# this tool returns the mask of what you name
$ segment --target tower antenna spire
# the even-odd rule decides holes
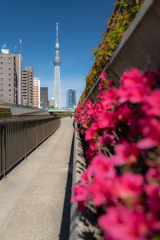
[[[56,41],[58,44],[58,23],[56,23]]]
[[[22,40],[20,38],[20,55],[21,53],[21,48]]]
[[[61,96],[60,79],[60,69],[61,61],[59,55],[60,47],[59,49],[58,34],[58,23],[56,23],[56,36],[55,53],[55,59],[53,61],[55,67],[54,76],[54,98],[58,108],[61,109]]]

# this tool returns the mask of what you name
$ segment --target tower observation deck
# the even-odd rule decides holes
[[[60,51],[58,39],[58,23],[56,23],[56,36],[55,53],[55,59],[53,61],[55,67],[54,78],[54,97],[57,104],[57,107],[60,108],[61,108],[61,96],[60,79],[60,69],[61,61],[59,57],[59,51]]]

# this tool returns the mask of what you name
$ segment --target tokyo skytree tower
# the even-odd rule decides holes
[[[57,104],[57,107],[60,108],[61,108],[61,97],[60,80],[60,70],[61,60],[59,58],[59,53],[60,47],[59,49],[58,34],[58,23],[56,23],[56,36],[55,53],[55,59],[53,61],[55,67],[54,78],[54,98]]]

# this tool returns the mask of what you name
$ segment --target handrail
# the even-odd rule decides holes
[[[0,176],[4,177],[8,171],[24,158],[34,149],[53,133],[60,125],[60,117],[56,117],[48,116],[47,117],[23,119],[19,119],[15,121],[11,120],[0,122]]]

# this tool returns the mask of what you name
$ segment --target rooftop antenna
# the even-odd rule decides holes
[[[15,53],[16,55],[17,46],[15,46]]]
[[[21,46],[22,40],[20,38],[20,55],[21,53]]]
[[[6,48],[6,44],[5,43],[2,47],[2,49]]]
[[[58,42],[58,23],[56,23],[56,42]]]

